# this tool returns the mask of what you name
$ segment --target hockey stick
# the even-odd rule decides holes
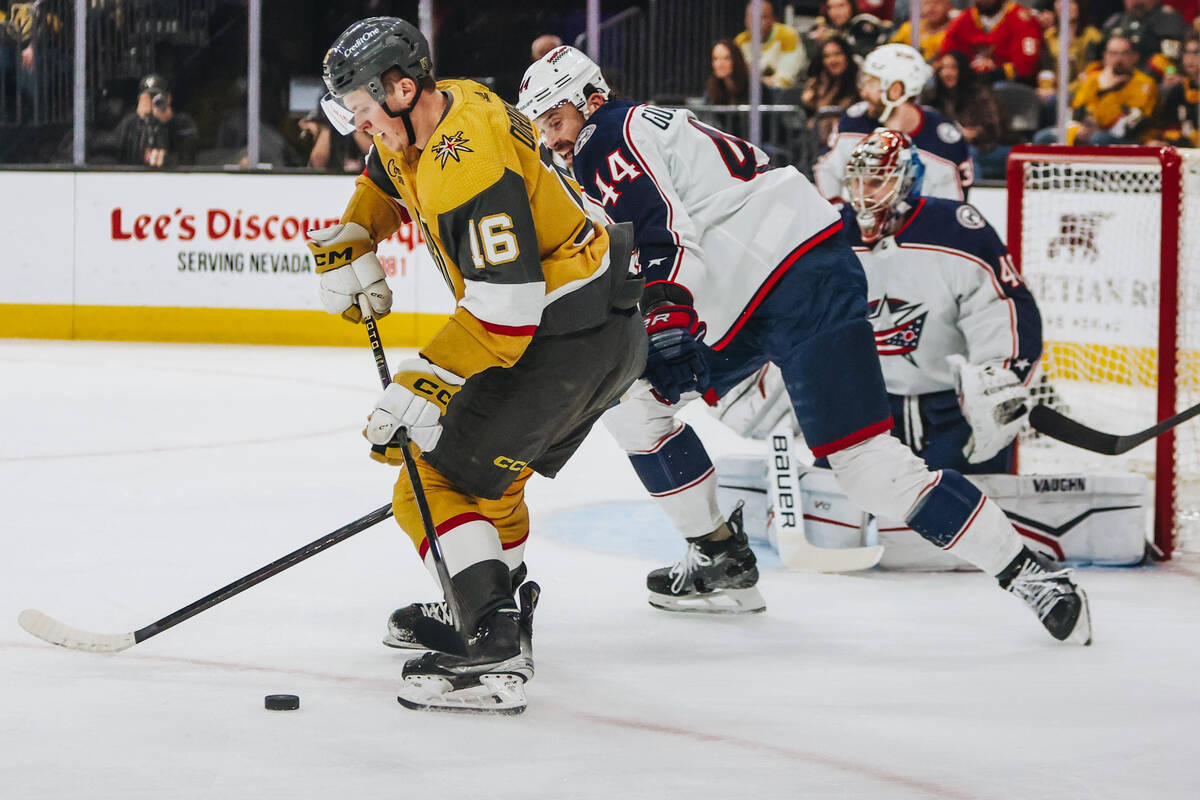
[[[1160,435],[1186,421],[1200,414],[1200,403],[1137,433],[1126,435],[1117,435],[1098,431],[1066,416],[1045,405],[1035,405],[1029,416],[1030,425],[1040,433],[1079,448],[1106,455],[1120,455]]]
[[[465,649],[467,634],[463,629],[464,619],[461,602],[451,580],[417,467],[410,451],[407,430],[401,426],[396,436],[411,483],[424,529],[424,533],[447,604],[452,614],[454,628],[462,642],[439,642],[444,650]],[[371,313],[365,297],[360,296],[360,306],[380,380],[385,391],[392,382],[392,377],[388,366],[375,319]]]
[[[803,510],[797,465],[791,454],[794,433],[789,413],[772,430],[769,439],[771,444],[768,459],[769,484],[776,543],[786,569],[834,573],[870,569],[880,562],[884,548],[880,545],[852,548],[822,548],[811,543],[804,533]]]
[[[77,629],[34,609],[27,609],[19,613],[18,622],[28,633],[50,643],[70,649],[97,652],[120,652],[160,633],[202,612],[364,530],[391,516],[392,511],[390,503],[314,541],[182,608],[136,631],[119,634],[100,634]]]

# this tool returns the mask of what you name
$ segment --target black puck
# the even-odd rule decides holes
[[[265,697],[264,705],[267,710],[295,710],[299,709],[299,696],[291,694],[272,694]]]

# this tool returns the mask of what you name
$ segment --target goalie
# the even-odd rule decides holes
[[[968,474],[1008,473],[1012,470],[1015,438],[1031,405],[1028,383],[1042,348],[1041,318],[1034,299],[1016,271],[1003,243],[978,211],[967,203],[921,195],[923,167],[913,143],[902,133],[879,128],[855,148],[846,167],[845,193],[850,202],[841,211],[848,237],[867,273],[869,312],[897,436],[934,469],[949,468]],[[763,435],[786,402],[786,390],[778,370],[771,368],[728,396],[740,399],[721,409],[721,419],[744,435]]]

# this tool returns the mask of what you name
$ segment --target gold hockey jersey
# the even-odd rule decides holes
[[[550,151],[540,144],[529,120],[479,83],[449,79],[436,84],[449,98],[449,107],[423,150],[390,151],[377,140],[342,221],[363,224],[376,243],[394,232],[404,219],[404,210],[421,225],[429,251],[458,303],[447,323],[420,352],[431,361],[466,378],[493,366],[513,366],[536,333],[555,336],[601,325],[610,309],[608,235],[586,215],[577,184],[569,173],[556,166]]]

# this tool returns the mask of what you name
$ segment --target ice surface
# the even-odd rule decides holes
[[[0,536],[0,794],[6,798],[518,798],[1190,798],[1200,796],[1200,694],[1195,677],[1200,647],[1200,571],[1185,562],[1164,568],[1082,571],[1093,606],[1096,644],[1086,649],[1057,645],[1022,605],[979,574],[832,576],[763,570],[767,613],[743,619],[685,617],[653,610],[644,601],[644,573],[678,556],[682,546],[648,508],[646,530],[630,530],[644,495],[607,433],[598,429],[557,481],[530,483],[535,528],[526,554],[531,573],[544,587],[534,631],[538,675],[529,686],[530,710],[517,718],[478,718],[406,712],[394,699],[404,653],[379,645],[387,615],[396,605],[436,597],[436,589],[393,522],[386,522],[120,655],[80,654],[41,643],[16,626],[18,611],[31,606],[88,631],[120,633],[137,629],[388,501],[394,472],[369,460],[359,430],[379,388],[368,350],[4,341],[0,343]],[[555,535],[555,515],[586,507],[600,520],[591,536]],[[300,694],[300,712],[266,712],[261,704],[266,693]],[[700,414],[691,414],[719,451],[739,445]]]

